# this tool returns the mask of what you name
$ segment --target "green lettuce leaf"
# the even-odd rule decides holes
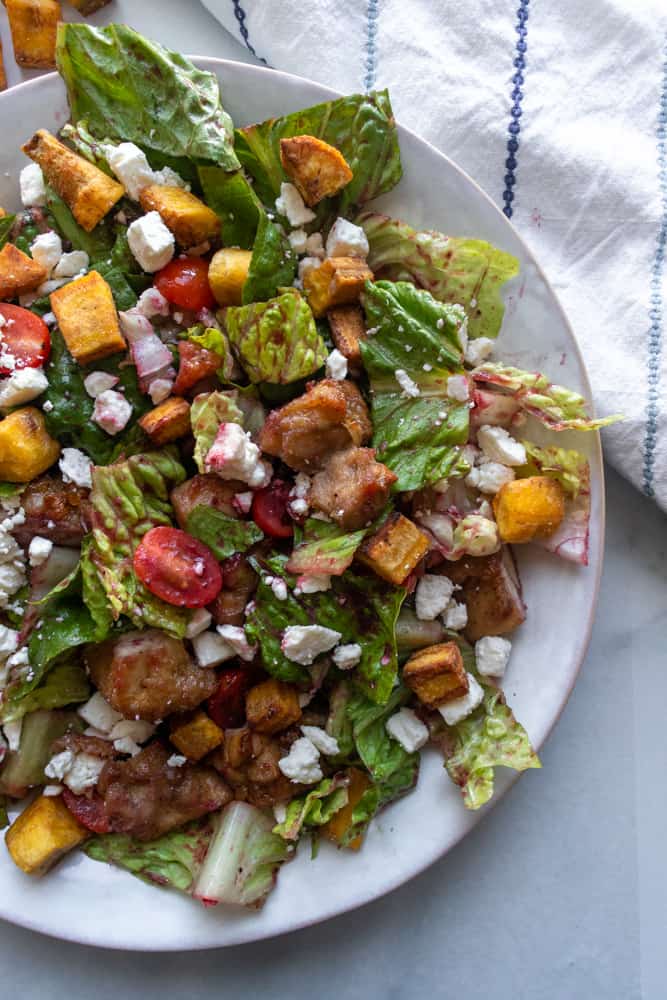
[[[0,719],[3,723],[16,721],[41,709],[45,710],[56,709],[86,701],[92,691],[84,668],[75,660],[58,664],[49,669],[38,686],[21,695],[20,689],[7,689],[0,713]]]
[[[291,800],[287,807],[285,820],[274,827],[273,832],[288,841],[296,841],[304,831],[325,825],[348,801],[347,779],[341,774],[324,780],[304,795]]]
[[[222,239],[224,245],[248,250],[252,249],[263,209],[260,201],[242,171],[231,173],[216,166],[201,166],[197,169],[205,203],[220,217],[222,228]]]
[[[10,214],[11,215],[6,215],[0,218],[0,250],[8,242],[11,231],[16,219],[16,215]]]
[[[221,103],[218,80],[214,74],[199,70],[186,58],[144,38],[126,25],[114,24],[100,30],[86,24],[59,24],[56,52],[57,66],[67,88],[73,124],[83,118],[91,134],[134,143],[170,158],[178,157],[211,162],[229,171],[240,167],[233,148],[233,126]]]
[[[69,207],[51,187],[47,185],[46,205],[61,236],[71,243],[73,249],[85,251],[88,255],[92,265],[108,260],[111,255],[115,240],[115,234],[111,222],[107,219],[102,220],[91,233],[87,233],[76,221]]]
[[[389,96],[386,90],[341,98],[236,131],[236,154],[255,182],[255,189],[263,202],[270,206],[279,194],[281,183],[287,179],[280,162],[280,139],[302,134],[313,135],[336,147],[343,155],[353,172],[353,178],[338,197],[338,212],[345,215],[352,205],[360,205],[392,189],[402,176],[398,139]]]
[[[532,416],[553,431],[574,430],[587,431],[596,430],[623,419],[619,414],[597,419],[588,416],[586,399],[578,393],[553,383],[544,374],[525,371],[509,366],[487,362],[473,370],[472,376],[475,381],[510,394],[518,401],[523,411]]]
[[[70,122],[66,123],[60,131],[60,136],[82,156],[109,176],[114,176],[107,160],[107,155],[103,147],[107,144],[107,139],[99,139],[92,135],[85,120],[79,120],[76,125]]]
[[[236,393],[232,391],[228,392],[218,391],[199,395],[193,400],[191,407],[191,426],[195,441],[194,458],[200,473],[206,472],[205,458],[213,444],[219,428],[223,422],[233,422],[243,425],[243,415],[236,402]]]
[[[522,440],[528,459],[526,464],[516,469],[517,478],[523,478],[538,475],[544,475],[556,479],[561,485],[566,494],[574,500],[583,489],[588,489],[589,483],[589,465],[585,456],[575,450],[569,450],[554,446],[541,447],[527,440]]]
[[[184,636],[189,618],[188,610],[164,603],[149,591],[136,577],[132,562],[135,549],[144,534],[153,527],[171,524],[172,509],[169,500],[170,489],[186,480],[185,471],[172,450],[167,448],[160,451],[136,455],[110,466],[93,468],[93,486],[90,497],[92,506],[93,538],[90,554],[115,620],[124,614],[137,627],[157,627],[179,637]]]
[[[403,222],[375,213],[364,213],[355,221],[364,228],[370,245],[368,262],[376,277],[397,281],[408,281],[428,291],[440,301],[463,306],[468,318],[468,334],[470,338],[485,337],[495,338],[500,330],[504,313],[504,304],[501,292],[504,283],[518,274],[519,266],[517,259],[483,241],[465,238],[448,237],[438,232],[418,231]]]
[[[80,568],[83,601],[89,612],[97,630],[96,641],[100,642],[107,636],[113,625],[113,614],[92,557],[93,540],[91,535],[85,537],[82,544]]]
[[[45,783],[44,769],[52,755],[52,743],[69,731],[82,732],[85,727],[83,720],[73,711],[62,711],[44,710],[39,707],[25,716],[21,728],[19,750],[8,754],[0,771],[0,792],[15,798],[23,798],[30,788]]]
[[[337,740],[340,754],[334,759],[343,761],[351,759],[355,748],[352,725],[347,709],[352,693],[352,685],[346,680],[341,680],[334,685],[329,694],[329,712],[326,724],[326,732]]]
[[[267,214],[263,213],[260,217],[247,279],[243,285],[242,300],[244,305],[266,301],[277,295],[281,288],[290,288],[297,273],[297,257],[290,244],[282,227],[269,219]]]
[[[150,841],[141,842],[123,834],[106,834],[90,840],[83,848],[88,857],[94,860],[113,864],[128,871],[149,883],[182,891],[189,892],[205,858],[212,835],[213,825],[209,816]]]
[[[325,574],[341,576],[351,564],[356,551],[365,536],[367,528],[354,532],[348,532],[332,523],[309,517],[303,526],[304,538],[293,550],[286,565],[288,572],[300,575],[318,575]]]
[[[215,327],[205,327],[201,323],[187,330],[186,336],[188,340],[220,356],[222,362],[216,373],[221,382],[229,382],[232,378],[236,366],[228,339],[222,331]]]
[[[225,312],[225,325],[230,342],[250,380],[254,383],[290,383],[313,374],[321,368],[327,357],[326,347],[318,331],[309,305],[296,290],[288,290],[268,301],[237,307],[228,307]]]
[[[241,521],[213,508],[202,506],[196,506],[187,517],[187,531],[209,547],[218,560],[223,560],[239,552],[245,552],[255,544],[263,539],[264,534],[253,521]]]

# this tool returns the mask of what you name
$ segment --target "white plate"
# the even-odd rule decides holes
[[[489,809],[468,813],[435,752],[425,754],[417,790],[386,810],[372,825],[361,853],[339,852],[326,843],[313,863],[306,844],[280,874],[278,885],[261,912],[241,912],[228,908],[206,909],[178,894],[150,887],[129,875],[76,854],[41,881],[27,877],[14,866],[5,851],[0,849],[0,916],[15,923],[62,938],[107,947],[143,950],[200,949],[253,941],[332,917],[384,894],[420,872],[456,844]],[[504,360],[542,371],[591,398],[590,387],[574,335],[553,292],[533,257],[508,221],[475,183],[444,155],[406,129],[399,128],[404,177],[397,188],[377,202],[378,207],[418,227],[486,239],[520,258],[522,276],[510,293],[499,353]],[[589,568],[582,569],[539,551],[520,550],[520,565],[529,618],[516,635],[511,664],[505,684],[508,699],[537,748],[543,743],[569,696],[587,648],[601,573],[604,518],[604,484],[598,434],[576,435],[576,446],[588,453],[592,474],[592,519]],[[239,126],[296,110],[336,95],[323,86],[286,74],[228,61],[200,58],[196,64],[219,75],[225,106]],[[54,73],[22,85],[0,96],[3,138],[0,168],[0,204],[9,210],[17,206],[18,171],[26,162],[19,147],[40,126],[55,130],[64,124],[68,116],[64,87]],[[495,802],[515,778],[508,772],[499,772]],[[550,775],[531,770],[526,781],[548,781]],[[560,435],[563,445],[574,436]]]

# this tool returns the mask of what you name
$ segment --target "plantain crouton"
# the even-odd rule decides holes
[[[84,16],[89,16],[102,8],[108,4],[111,0],[68,0],[69,5],[71,6]]]
[[[61,5],[57,0],[5,0],[16,62],[22,67],[32,69],[56,69],[55,55],[57,23],[62,18]]]
[[[427,647],[413,654],[403,667],[403,680],[412,689],[423,704],[430,708],[436,708],[446,702],[462,697],[467,693],[469,683],[459,646],[452,641]]]
[[[180,245],[185,248],[197,246],[218,237],[220,232],[220,222],[217,215],[197,197],[180,187],[156,185],[149,185],[140,191],[140,204],[146,212],[157,211],[165,224]]]
[[[190,404],[184,399],[180,397],[171,397],[143,416],[139,421],[141,427],[156,445],[163,445],[186,435],[191,430],[190,415]]]
[[[243,288],[248,276],[252,256],[252,252],[233,248],[225,248],[216,252],[210,262],[208,275],[209,285],[218,304],[222,306],[241,305]]]
[[[47,181],[70,208],[77,222],[88,232],[93,230],[125,192],[124,187],[101,171],[93,164],[68,148],[46,130],[39,130],[22,148],[24,153],[40,165]]]
[[[6,243],[0,252],[0,300],[5,301],[34,290],[47,278],[47,272],[44,267],[12,244]]]
[[[347,804],[335,813],[327,823],[322,826],[322,832],[327,838],[342,847],[346,835],[352,825],[352,817],[354,809],[366,791],[372,787],[370,779],[365,773],[356,768],[349,768],[347,772],[349,779]],[[355,851],[360,849],[363,841],[363,833],[344,845]]]
[[[565,509],[565,498],[563,489],[558,481],[546,476],[534,476],[506,483],[496,495],[493,501],[493,508],[501,540],[508,543],[519,543],[528,542],[537,537],[545,537],[553,534],[563,520]]]
[[[359,372],[361,368],[361,355],[360,342],[366,338],[366,331],[363,311],[358,305],[346,305],[330,309],[327,313],[327,318],[335,347],[347,358],[350,370],[354,372]]]
[[[34,407],[23,407],[12,412],[0,422],[0,480],[17,483],[27,483],[50,468],[60,456],[60,445],[47,432],[42,412]]]
[[[67,853],[85,841],[90,835],[89,831],[79,823],[66,807],[60,796],[41,796],[32,802],[16,819],[6,833],[6,845],[14,863],[27,874],[39,876],[44,874],[50,869]]]
[[[101,359],[124,350],[126,346],[120,327],[111,289],[98,272],[93,270],[56,290],[50,297],[51,307],[58,321],[59,328],[72,355],[82,365]]]
[[[320,318],[329,310],[336,306],[357,302],[367,280],[373,280],[373,274],[364,261],[354,257],[335,257],[327,259],[318,267],[307,272],[303,280],[309,303],[315,316]]]
[[[170,740],[177,749],[191,761],[196,762],[223,743],[224,737],[223,731],[203,710],[199,709],[184,719],[183,717],[174,721],[170,734]]]
[[[261,733],[272,734],[285,729],[300,719],[301,715],[301,709],[299,705],[297,689],[291,685],[272,678],[251,688],[246,694],[246,714],[248,723],[250,727]]]
[[[357,554],[357,558],[382,578],[397,586],[401,584],[427,552],[429,547],[429,541],[426,535],[411,521],[399,513],[394,513],[384,523],[376,533],[364,541]]]
[[[280,139],[280,155],[283,168],[300,193],[307,205],[313,207],[324,198],[335,194],[352,180],[353,173],[347,162],[338,149],[311,135],[301,135]]]
[[[0,40],[0,91],[7,90],[7,82],[5,69],[4,64],[4,59],[2,45]],[[3,210],[3,215],[5,214]]]

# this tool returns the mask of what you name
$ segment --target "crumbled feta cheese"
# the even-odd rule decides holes
[[[94,371],[84,378],[84,386],[88,395],[93,398],[100,396],[104,392],[113,388],[119,381],[118,377],[106,372],[100,371]]]
[[[193,612],[186,629],[186,638],[193,639],[209,628],[212,620],[212,614],[205,608],[198,608]]]
[[[309,594],[326,591],[331,588],[331,575],[326,574],[301,575],[297,581],[297,587],[300,592],[305,594]]]
[[[26,403],[36,398],[48,388],[48,381],[42,369],[29,367],[16,370],[7,378],[0,382],[0,408],[5,409]]]
[[[46,777],[59,782],[63,780],[65,776],[73,765],[75,754],[69,750],[65,750],[53,756],[44,768],[44,773]]]
[[[416,590],[416,614],[419,619],[425,621],[435,620],[447,607],[450,601],[453,590],[453,582],[446,576],[427,573],[419,579]]]
[[[298,498],[303,498],[307,497],[310,490],[312,482],[310,476],[300,471],[296,476],[291,494],[292,495]]]
[[[273,805],[273,813],[277,824],[281,824],[285,821],[287,813],[287,807],[285,803],[277,803]]]
[[[334,349],[328,356],[326,362],[326,376],[331,379],[338,381],[346,378],[348,371],[348,363],[347,359],[338,349]]]
[[[89,256],[85,251],[76,250],[62,254],[52,273],[55,278],[75,277],[88,269],[90,261]]]
[[[325,249],[322,235],[320,232],[316,232],[307,237],[306,244],[306,251],[309,256],[313,257],[324,258],[325,254]]]
[[[184,755],[178,754],[172,754],[167,760],[167,766],[174,767],[182,767],[187,764],[187,759]]]
[[[55,231],[49,231],[48,232],[39,234],[32,243],[30,249],[31,255],[35,261],[42,265],[49,276],[60,260],[62,253],[62,243],[61,239]]]
[[[468,342],[464,349],[464,359],[470,366],[475,367],[482,363],[492,352],[495,343],[492,339],[484,337],[479,337]]]
[[[46,297],[50,295],[59,288],[68,283],[69,279],[65,278],[59,278],[57,279],[47,280],[38,286],[36,290],[36,297]]]
[[[138,201],[141,189],[156,182],[154,173],[143,151],[132,142],[124,142],[117,145],[107,144],[103,146],[103,151],[111,169],[124,187],[129,197],[134,201]]]
[[[25,561],[22,549],[10,533],[12,529],[25,521],[25,515],[21,507],[14,515],[5,519],[0,526],[0,608],[7,608],[10,599],[26,582]],[[28,660],[27,650],[21,650],[11,654],[7,662],[8,666],[27,664]]]
[[[475,651],[477,670],[482,676],[500,677],[504,675],[511,653],[512,645],[509,640],[496,636],[487,636],[478,640],[475,644]]]
[[[278,766],[283,774],[295,783],[310,784],[321,780],[323,773],[319,764],[319,753],[314,744],[306,737],[299,738],[291,745],[289,753],[278,762]]]
[[[248,514],[252,508],[253,496],[252,491],[245,491],[240,493],[235,494],[232,500],[233,507],[243,514]]]
[[[398,383],[403,391],[403,394],[409,397],[416,398],[420,395],[420,391],[417,385],[407,373],[404,369],[397,369],[395,372],[395,376]]]
[[[154,178],[153,183],[164,186],[179,187],[187,191],[191,191],[191,186],[175,171],[170,166],[165,166],[158,171],[154,171]]]
[[[495,495],[503,485],[514,480],[515,474],[513,470],[507,466],[493,461],[489,461],[471,470],[465,480],[467,485],[483,493]]]
[[[492,461],[510,466],[517,466],[524,465],[527,460],[525,447],[510,435],[506,429],[497,426],[485,425],[479,428],[477,435],[478,443],[484,455]]]
[[[417,716],[413,710],[404,707],[388,719],[385,725],[386,730],[392,738],[396,740],[408,753],[414,753],[426,744],[430,735],[427,727]]]
[[[28,552],[29,563],[31,567],[36,567],[42,565],[48,558],[53,548],[53,542],[50,540],[41,536],[34,536],[30,542]]]
[[[44,177],[40,166],[36,163],[30,163],[21,170],[19,178],[20,194],[22,205],[27,208],[44,206],[46,202],[46,190]]]
[[[4,659],[16,651],[18,643],[19,632],[4,625],[0,625],[0,659]]]
[[[217,627],[217,631],[224,641],[230,645],[236,654],[244,661],[249,662],[253,660],[257,652],[257,647],[249,644],[243,628],[239,626],[227,625],[222,625]]]
[[[152,211],[132,222],[127,231],[127,237],[130,250],[142,269],[149,273],[154,273],[167,265],[174,256],[175,247],[174,238],[170,230],[166,227],[157,211]]]
[[[114,435],[123,430],[132,416],[132,406],[122,394],[112,389],[107,389],[96,397],[92,418],[107,434]]]
[[[321,261],[318,257],[312,256],[308,256],[301,259],[298,266],[298,278],[301,283],[303,281],[309,272],[321,266]]]
[[[286,657],[294,662],[304,665],[310,665],[318,656],[334,647],[342,637],[341,632],[318,625],[308,626],[289,626],[284,630],[281,644],[281,648]]]
[[[59,461],[59,465],[64,483],[73,483],[78,486],[85,488],[92,488],[92,481],[91,474],[92,462],[85,453],[78,449],[65,447],[62,451],[61,457]]]
[[[333,663],[341,670],[350,670],[359,663],[362,653],[362,649],[359,643],[349,643],[337,645],[332,654]]]
[[[57,323],[57,318],[53,312],[46,312],[42,317],[43,321],[48,327],[54,327]]]
[[[114,749],[120,753],[127,754],[133,757],[137,755],[141,752],[141,747],[130,737],[125,736],[117,739],[113,741]]]
[[[443,704],[438,709],[447,725],[453,726],[471,714],[482,702],[484,695],[484,690],[472,674],[467,673],[467,677],[469,686],[466,695]]]
[[[170,395],[173,385],[173,379],[157,378],[151,381],[148,390],[152,402],[157,405],[164,400]]]
[[[90,726],[106,734],[110,733],[116,723],[122,719],[122,714],[116,711],[106,700],[100,692],[95,692],[88,701],[77,709],[78,714]]]
[[[464,402],[468,400],[470,395],[468,378],[464,375],[454,375],[448,377],[446,389],[447,396],[455,401]]]
[[[164,317],[169,316],[169,302],[156,287],[152,287],[145,290],[140,296],[134,309],[141,315],[148,319],[158,315]]]
[[[295,253],[302,254],[306,252],[307,236],[305,230],[301,229],[295,229],[288,235],[288,240]]]
[[[464,603],[459,603],[451,599],[446,609],[443,619],[446,628],[454,631],[458,631],[464,628],[467,624],[468,619],[467,608]]]
[[[326,251],[327,257],[356,257],[365,259],[369,252],[369,244],[364,230],[360,227],[339,216],[334,223],[328,235],[326,243]]]
[[[44,786],[42,794],[47,797],[55,797],[62,794],[63,788],[63,784],[51,784]]]
[[[270,585],[275,597],[279,600],[283,601],[287,599],[288,593],[287,586],[284,580],[278,577],[272,577]]]
[[[244,431],[240,424],[229,422],[220,425],[214,442],[205,459],[207,469],[216,473],[225,479],[235,479],[246,483],[253,488],[261,488],[269,484],[272,473],[271,465],[261,458],[261,450],[252,440],[249,432]]]
[[[127,738],[132,740],[138,744],[143,743],[151,737],[155,731],[155,724],[146,721],[137,719],[124,719],[120,718],[113,726],[110,731],[110,738],[115,741]]]
[[[214,631],[205,631],[194,637],[192,643],[198,665],[203,668],[213,667],[230,659],[236,655],[233,647]]]
[[[4,723],[3,729],[9,750],[15,752],[19,750],[22,727],[23,719],[19,719],[15,721]]]
[[[280,196],[276,199],[275,206],[278,213],[286,217],[292,227],[297,228],[315,219],[315,213],[305,205],[301,196],[296,187],[289,182],[281,182]]]
[[[337,740],[320,727],[309,725],[302,725],[300,728],[304,737],[308,738],[320,753],[324,755],[334,755],[339,753],[340,749]]]
[[[305,515],[309,509],[307,501],[303,499],[298,498],[290,502],[289,507],[292,514],[297,517]]]

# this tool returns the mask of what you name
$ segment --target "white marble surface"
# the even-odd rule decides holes
[[[65,997],[69,1000],[149,1000],[166,997],[212,998],[264,994],[276,998],[350,1000],[385,997],[397,1000],[458,994],[469,998],[625,1000],[663,1000],[666,980],[667,870],[664,861],[664,832],[667,825],[665,710],[667,699],[667,518],[613,473],[609,474],[607,555],[597,620],[589,653],[571,701],[542,753],[544,770],[527,774],[460,846],[422,876],[382,900],[323,925],[271,941],[222,951],[144,956],[65,945],[0,922],[0,995],[28,1000]],[[172,46],[191,53],[253,60],[194,0],[117,0],[94,21],[124,20]],[[11,63],[5,13],[0,7],[0,23],[10,84],[22,76]],[[566,609],[553,609],[563,617],[563,631],[567,629]]]

